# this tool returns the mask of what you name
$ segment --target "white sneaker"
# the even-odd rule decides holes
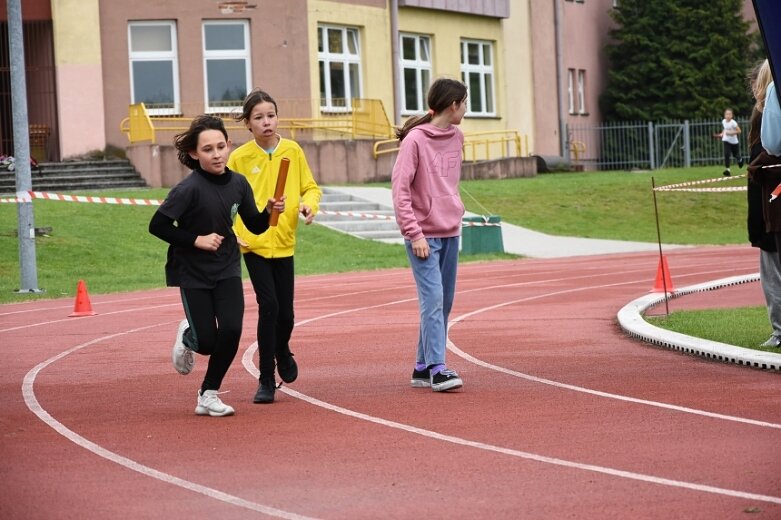
[[[760,345],[763,347],[779,347],[781,344],[781,339],[775,335],[771,335],[769,339],[762,344]]]
[[[186,319],[181,321],[179,325],[175,342],[172,351],[172,359],[175,370],[183,375],[189,374],[192,370],[194,366],[194,356],[193,351],[187,348],[183,342],[183,334],[189,327],[188,321]]]
[[[215,390],[207,390],[202,394],[199,389],[197,405],[194,412],[198,415],[209,415],[215,417],[232,415],[236,412],[231,406],[224,404],[218,396],[218,392]]]

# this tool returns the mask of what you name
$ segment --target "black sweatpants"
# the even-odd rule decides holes
[[[730,164],[731,156],[734,156],[738,161],[740,166],[742,166],[742,162],[740,156],[740,148],[739,144],[734,144],[723,140],[724,158],[725,168],[730,169]]]
[[[252,253],[245,253],[244,258],[256,296],[256,300],[259,305],[259,317],[257,327],[260,379],[273,378],[276,366],[275,359],[289,355],[289,342],[294,326],[294,257],[289,257],[268,259]]]
[[[235,277],[219,281],[214,289],[200,289],[184,288],[180,289],[185,312],[190,327],[185,333],[183,340],[185,345],[199,354],[210,356],[207,370],[200,390],[218,390],[227,372],[237,353],[243,325],[244,305],[243,287],[241,278]]]

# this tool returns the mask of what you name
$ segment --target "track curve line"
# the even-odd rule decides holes
[[[38,364],[25,375],[22,387],[23,398],[27,406],[40,420],[73,443],[107,460],[138,473],[228,504],[275,517],[290,520],[314,520],[313,518],[278,509],[246,500],[236,496],[171,475],[140,463],[111,451],[89,440],[68,428],[47,412],[40,404],[35,394],[34,384],[37,376],[42,370],[65,357],[92,345],[125,335],[131,334],[169,324],[164,322],[132,329],[94,339],[66,350]]]

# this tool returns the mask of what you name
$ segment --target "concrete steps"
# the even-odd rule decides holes
[[[396,223],[392,207],[360,198],[348,193],[341,192],[336,188],[324,187],[320,205],[320,210],[315,221],[320,224],[330,228],[362,239],[375,240],[391,243],[404,243]]]
[[[106,160],[104,161],[74,161],[55,163],[41,163],[38,168],[31,170],[32,191],[55,192],[135,188],[146,187],[146,183],[128,160]],[[16,193],[15,178],[15,171],[0,171],[0,194],[8,195]]]

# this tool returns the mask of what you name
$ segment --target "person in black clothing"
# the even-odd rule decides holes
[[[269,217],[272,209],[284,210],[284,200],[269,199],[263,213],[258,210],[251,188],[245,177],[234,173],[225,166],[231,147],[222,119],[204,114],[195,118],[187,131],[175,136],[174,141],[180,162],[193,171],[173,188],[150,221],[149,232],[169,244],[165,269],[167,286],[179,286],[186,318],[179,325],[172,356],[175,369],[182,374],[189,374],[194,364],[194,353],[210,356],[207,370],[199,390],[195,413],[199,415],[221,416],[232,415],[235,411],[218,397],[218,390],[237,352],[243,324],[244,302],[239,247],[232,229],[235,217],[239,214],[251,232],[260,233],[269,228]]]
[[[777,250],[775,233],[768,231],[769,227],[763,207],[770,203],[766,199],[767,188],[763,191],[762,183],[750,172],[748,177],[747,200],[748,214],[747,221],[748,235],[751,245],[760,249],[760,281],[766,300],[770,324],[772,328],[772,334],[762,346],[778,348],[781,344],[781,264]],[[754,161],[763,150],[760,134],[761,123],[767,87],[772,80],[768,61],[764,60],[752,71],[750,79],[751,89],[755,99],[755,103],[750,120],[748,142],[750,149],[750,164]]]

